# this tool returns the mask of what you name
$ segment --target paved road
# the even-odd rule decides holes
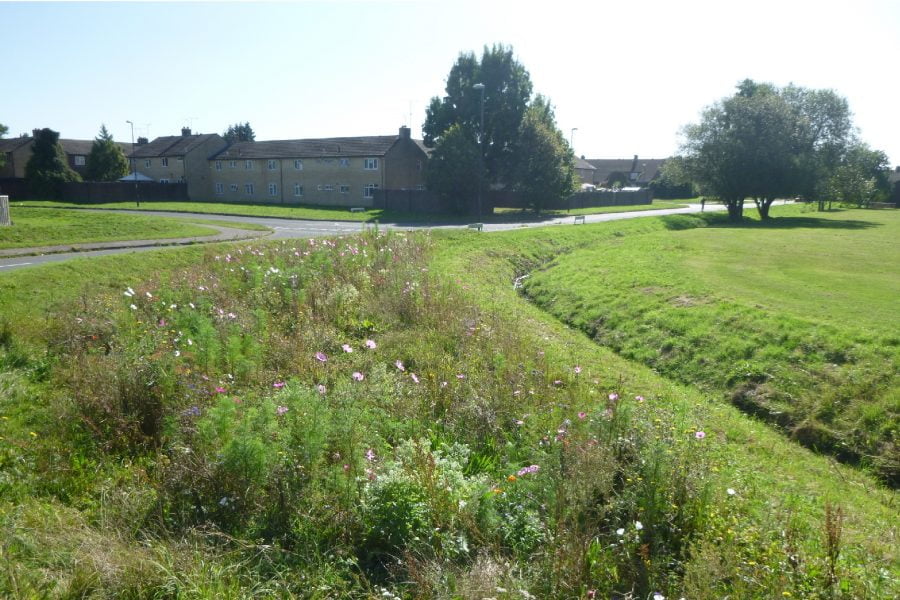
[[[355,234],[370,226],[360,222],[317,221],[193,213],[165,212],[153,212],[158,215],[190,219],[219,220],[263,225],[274,230],[268,238],[304,238]],[[159,243],[168,244],[165,239],[140,245],[119,248],[4,258],[0,258],[0,273],[22,268],[79,258],[158,249]],[[586,215],[585,222],[592,223],[676,214],[700,213],[700,204],[692,204],[685,208]],[[485,223],[483,228],[487,233],[528,227],[541,227],[574,223],[574,217],[568,216],[539,221],[496,223]],[[466,228],[458,223],[448,224],[383,223],[378,226],[383,229],[406,230]],[[121,210],[117,212],[147,215],[146,211]],[[706,210],[725,210],[721,205],[709,205]],[[203,238],[196,238],[201,243]]]

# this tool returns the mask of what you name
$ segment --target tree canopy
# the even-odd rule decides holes
[[[48,128],[33,131],[34,138],[31,156],[26,165],[25,176],[34,192],[47,197],[56,197],[59,192],[59,185],[63,183],[81,181],[80,176],[69,167],[63,150],[59,142],[59,133]]]
[[[224,138],[229,144],[237,142],[251,141],[255,141],[255,133],[249,123],[248,121],[244,123],[238,123],[229,126],[223,135]]]
[[[116,144],[103,123],[98,136],[94,141],[86,164],[86,178],[91,181],[115,181],[128,173],[128,162],[120,146]]]
[[[717,197],[725,203],[732,219],[740,220],[745,199],[752,197],[762,218],[768,218],[769,209],[774,199],[800,195],[823,202],[829,191],[829,180],[856,142],[850,111],[846,100],[831,90],[812,90],[791,85],[780,89],[769,83],[758,83],[748,79],[740,83],[734,95],[719,101],[704,110],[700,122],[686,126],[680,156],[667,167],[666,174],[692,182],[703,194]]]
[[[479,183],[478,173],[482,167],[479,152],[479,148],[473,133],[460,124],[453,124],[442,134],[427,163],[425,174],[427,187],[451,204],[458,213],[472,212],[473,200],[477,195]],[[459,173],[467,173],[471,175],[460,177]]]
[[[467,189],[481,181],[485,188],[498,185],[527,194],[533,201],[532,207],[539,209],[543,202],[554,199],[553,195],[571,192],[567,183],[569,170],[574,174],[574,157],[564,138],[557,128],[551,104],[540,95],[532,101],[532,84],[527,69],[514,58],[512,48],[501,45],[484,48],[480,59],[473,53],[461,53],[451,68],[443,97],[433,97],[427,109],[423,129],[425,145],[435,149],[430,159],[429,188],[446,197],[458,193],[477,193],[479,188]],[[540,172],[523,168],[523,161],[533,165],[540,159],[546,159],[550,169],[560,169],[560,173]],[[474,145],[479,162],[476,169],[468,160],[469,149]],[[533,143],[539,143],[538,149],[519,142],[525,133]],[[445,138],[453,133],[450,145],[445,145]],[[538,189],[543,189],[545,195],[538,200]],[[483,89],[476,89],[476,84],[484,85]]]

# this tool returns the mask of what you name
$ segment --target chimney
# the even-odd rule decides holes
[[[405,140],[411,139],[411,130],[410,128],[405,126],[401,126],[399,130],[399,137],[402,139],[407,139]]]
[[[188,127],[182,127],[181,132],[182,136],[186,137],[191,135],[191,129]]]
[[[631,167],[631,171],[632,173],[637,171],[638,159],[638,155],[634,155],[633,162]]]

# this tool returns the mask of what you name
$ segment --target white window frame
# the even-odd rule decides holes
[[[168,167],[168,159],[167,157],[163,157],[162,159],[161,157],[161,166],[166,167]]]
[[[332,184],[324,184],[324,191],[327,192],[333,192],[334,190],[334,185]]]
[[[350,165],[350,159],[348,158],[340,158],[339,162],[339,166],[342,167],[349,167]]]
[[[236,160],[233,160],[229,161],[229,168],[233,169],[236,168]]]
[[[148,168],[152,166],[152,160],[150,159],[145,159],[145,167],[149,167]]]
[[[215,160],[215,170],[218,171],[222,171],[222,162],[221,160],[217,160],[216,162]]]
[[[253,160],[245,160],[245,170],[252,170],[253,168]]]
[[[161,178],[159,181],[159,183],[164,184],[169,184],[170,182],[171,181],[167,178]]]
[[[303,185],[299,184],[300,183],[295,183],[294,186],[294,196],[298,197],[302,197],[304,192]]]
[[[416,187],[416,191],[425,191],[426,188],[424,184],[417,184]]]
[[[364,170],[378,170],[378,158],[374,158],[370,157],[371,158],[364,158]]]
[[[374,198],[374,190],[379,188],[378,184],[366,184],[363,188],[363,199],[370,199]]]
[[[215,194],[218,195],[223,195],[225,191],[224,184],[220,182],[216,182],[218,183],[215,183]]]
[[[86,157],[82,155],[78,155],[74,156],[74,165],[77,166],[85,166],[86,162]]]
[[[254,184],[252,183],[246,183],[244,187],[245,191],[245,195],[252,196],[254,195],[255,191]]]
[[[267,166],[268,170],[273,171],[277,169],[277,165],[276,160],[270,158],[267,162]]]
[[[278,195],[277,184],[275,183],[269,183],[268,186],[268,195],[272,197],[274,197]]]
[[[304,170],[303,169],[303,160],[301,159],[295,159],[294,162],[294,169],[300,171]]]
[[[229,192],[235,192],[235,193],[239,191],[239,187],[238,184],[234,183],[230,184],[229,185]]]
[[[349,194],[350,192],[350,186],[345,184],[341,184],[339,187],[339,192],[342,194]]]

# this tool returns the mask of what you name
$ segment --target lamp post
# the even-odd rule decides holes
[[[578,128],[577,127],[573,127],[572,129],[571,127],[570,138],[570,146],[574,153],[574,142],[573,144],[574,136],[574,132],[578,130]]]
[[[482,217],[482,191],[485,166],[483,136],[484,138],[484,93],[485,87],[483,83],[477,83],[473,85],[473,89],[480,91],[480,119],[479,142],[481,163],[479,173],[479,181],[477,203],[478,220],[481,221]]]
[[[125,121],[130,125],[131,129],[131,166],[133,173],[133,177],[135,189],[135,198],[138,209],[140,206],[137,191],[138,191],[137,184],[136,161],[134,157],[134,152],[135,148],[134,141],[134,123],[130,120]]]

